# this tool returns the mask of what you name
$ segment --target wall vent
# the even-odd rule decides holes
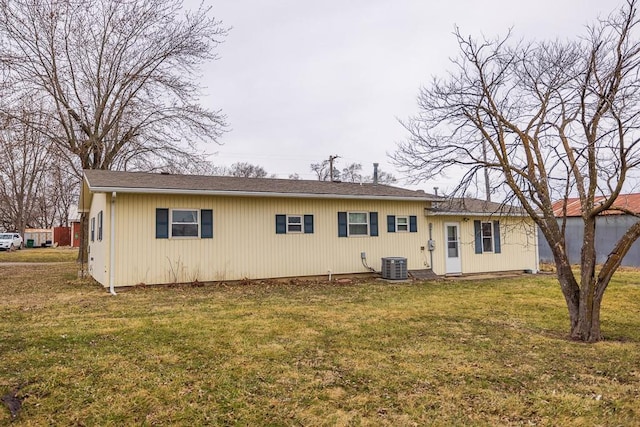
[[[382,259],[382,278],[392,280],[407,280],[407,259],[403,257],[387,257]]]

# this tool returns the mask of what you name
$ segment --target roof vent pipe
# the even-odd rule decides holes
[[[437,197],[438,195],[438,191],[439,187],[433,187],[434,192]]]
[[[373,163],[374,170],[373,173],[373,184],[378,184],[378,169],[379,163]]]

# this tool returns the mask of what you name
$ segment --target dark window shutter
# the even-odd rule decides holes
[[[409,231],[412,232],[417,232],[417,216],[410,216],[409,219]]]
[[[274,216],[276,217],[275,218],[276,234],[286,234],[286,215],[278,214]]]
[[[164,208],[156,208],[156,238],[168,238],[169,226],[169,210]]]
[[[378,236],[378,213],[376,212],[370,212],[369,216],[370,218],[370,236]]]
[[[500,221],[493,221],[494,242],[494,253],[501,253],[500,227],[499,222]]]
[[[341,237],[347,237],[347,213],[345,212],[338,212],[338,236]]]
[[[103,239],[103,211],[100,211],[98,214],[98,241],[102,241]]]
[[[314,220],[313,215],[304,215],[304,233],[309,234],[310,234],[314,232]]]
[[[201,210],[201,238],[213,238],[213,213],[211,209]]]
[[[482,242],[481,225],[481,221],[477,220],[474,220],[474,224],[475,246],[475,253],[480,255],[483,251],[482,250]]]
[[[395,216],[391,215],[388,215],[387,218],[387,231],[390,233],[392,233],[396,231],[395,228]]]

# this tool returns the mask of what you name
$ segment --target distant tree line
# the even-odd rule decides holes
[[[333,164],[333,172],[331,169],[330,160],[325,160],[318,163],[312,163],[310,166],[311,171],[315,173],[319,181],[327,181],[331,179],[330,177],[333,176],[334,181],[369,183],[373,182],[374,180],[373,174],[364,176],[362,172],[363,168],[361,163],[352,163],[340,170]],[[381,184],[392,184],[397,183],[396,177],[392,174],[378,169],[378,177],[377,182]]]

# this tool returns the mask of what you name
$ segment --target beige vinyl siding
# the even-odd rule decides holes
[[[399,256],[408,258],[408,269],[428,268],[428,252],[425,247],[427,243],[427,222],[423,213],[427,202],[371,201],[271,198],[187,196],[127,194],[120,193],[116,199],[116,266],[114,286],[199,281],[212,281],[316,275],[366,272],[360,257],[361,252],[366,252],[368,265],[379,272],[382,257]],[[211,209],[213,213],[213,239],[188,238],[176,239],[155,239],[155,216],[156,208],[181,209]],[[378,212],[379,237],[338,237],[338,211],[355,212]],[[314,218],[314,234],[275,234],[275,214],[312,214]],[[387,233],[386,215],[406,216],[415,215],[418,221],[418,233]]]
[[[88,230],[89,234],[88,239],[88,267],[89,273],[93,278],[104,286],[108,286],[109,268],[108,270],[109,262],[109,218],[110,212],[107,211],[107,195],[103,193],[98,193],[93,195],[91,206],[88,216]],[[103,222],[102,241],[98,237],[99,230],[98,221],[98,213],[102,211]],[[91,241],[91,223],[92,217],[95,221],[95,228],[94,241]]]
[[[445,275],[445,236],[444,223],[452,222],[460,224],[460,249],[462,269],[462,274],[467,274],[516,270],[526,270],[537,271],[537,245],[535,237],[535,227],[530,219],[521,217],[461,217],[434,216],[426,218],[434,223],[433,234],[436,241],[436,252],[437,256],[434,262],[434,272],[441,275]],[[475,254],[474,220],[491,222],[496,220],[500,222],[501,252]]]

